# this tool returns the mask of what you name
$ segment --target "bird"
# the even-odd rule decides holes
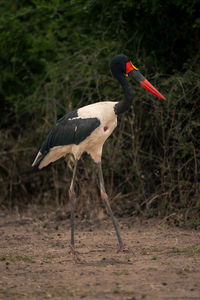
[[[123,242],[112,210],[108,198],[105,187],[101,161],[102,155],[102,151],[104,143],[111,134],[117,125],[117,120],[120,115],[129,109],[133,99],[132,88],[127,78],[131,78],[140,83],[141,86],[149,92],[161,99],[165,100],[165,98],[140,72],[138,68],[134,66],[129,57],[123,54],[118,54],[113,57],[110,63],[111,73],[121,86],[125,97],[119,101],[103,101],[90,104],[77,109],[68,113],[58,120],[54,127],[52,128],[42,144],[40,149],[32,165],[34,167],[40,170],[70,153],[74,155],[74,167],[70,186],[68,191],[71,213],[71,248],[75,250],[74,229],[74,219],[75,181],[78,162],[83,152],[87,152],[91,157],[93,161],[97,164],[99,176],[99,185],[101,198],[109,213],[118,239],[119,247],[118,251],[123,252],[127,252]]]

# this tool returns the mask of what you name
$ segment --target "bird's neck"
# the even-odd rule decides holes
[[[130,106],[132,102],[133,98],[132,90],[130,85],[124,76],[121,76],[118,80],[122,86],[124,94],[124,99],[120,101],[115,105],[114,110],[116,114],[117,115],[118,115],[124,112],[129,109]]]

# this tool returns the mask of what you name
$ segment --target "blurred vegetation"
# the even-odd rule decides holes
[[[112,77],[109,68],[109,61],[115,54],[123,53],[129,56],[134,64],[140,67],[140,71],[166,96],[167,101],[163,102],[148,94],[133,82],[134,100],[131,110],[120,117],[118,127],[104,146],[103,164],[106,187],[116,214],[129,216],[139,214],[144,214],[150,217],[156,215],[163,216],[179,224],[189,223],[196,229],[200,210],[200,146],[200,111],[199,107],[200,79],[200,6],[198,0],[165,0],[140,1],[122,0],[117,1],[109,0],[2,0],[0,10],[0,65],[1,69],[0,86],[1,129],[0,136],[1,153],[0,158],[0,207],[25,207],[28,203],[63,205],[68,203],[67,192],[71,178],[73,163],[73,159],[70,155],[44,171],[36,172],[31,168],[31,164],[44,138],[59,117],[72,110],[87,104],[107,100],[119,101],[123,96],[120,86]],[[84,154],[79,165],[77,180],[77,211],[85,217],[96,216],[100,213],[98,184],[96,166]]]

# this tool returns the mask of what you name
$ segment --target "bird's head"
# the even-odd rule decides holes
[[[114,57],[111,61],[110,65],[113,76],[121,82],[122,77],[126,76],[132,78],[136,81],[140,83],[141,86],[149,92],[160,98],[164,100],[166,99],[162,94],[158,92],[156,88],[140,73],[139,69],[135,67],[127,56],[122,54],[119,54]]]

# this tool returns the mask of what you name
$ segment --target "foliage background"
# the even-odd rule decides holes
[[[198,0],[165,0],[116,1],[110,0],[28,0],[2,0],[0,8],[0,65],[1,69],[0,86],[1,129],[0,136],[0,208],[25,207],[29,204],[50,204],[60,206],[68,204],[67,194],[73,166],[73,157],[69,156],[44,171],[36,172],[31,168],[31,164],[44,138],[57,119],[67,112],[84,105],[98,101],[108,100],[119,101],[123,96],[119,84],[112,78],[109,68],[109,61],[116,53],[123,53],[129,56],[135,65],[140,67],[140,71],[166,96],[167,101],[163,102],[150,95],[133,83],[134,101],[131,110],[120,117],[118,127],[104,146],[103,165],[106,187],[116,214],[134,216],[140,213],[149,217],[157,215],[179,224],[189,224],[195,228],[199,223],[200,199],[199,167],[200,151],[199,143],[200,135],[200,112],[199,107],[200,75],[200,6]],[[97,174],[95,166],[87,156],[83,155],[79,165],[76,190],[77,196],[76,211],[85,218],[98,217],[102,211],[99,196]]]

